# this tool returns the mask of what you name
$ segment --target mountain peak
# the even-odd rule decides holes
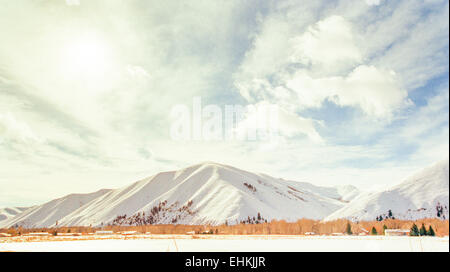
[[[196,164],[193,165],[187,168],[194,167],[198,167],[196,168],[205,167],[214,167],[225,168],[230,167],[230,166],[223,164],[212,161],[203,161],[203,162]]]

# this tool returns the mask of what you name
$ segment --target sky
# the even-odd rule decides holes
[[[329,1],[271,0],[177,1],[15,0],[0,0],[0,206],[25,206],[37,204],[72,193],[86,193],[105,188],[117,188],[159,172],[178,169],[206,161],[212,161],[278,177],[328,186],[352,184],[363,190],[374,190],[395,184],[420,169],[449,156],[449,5],[447,0],[351,0]],[[202,106],[215,105],[216,111],[231,105],[254,106],[275,104],[278,108],[278,137],[276,142],[259,139],[247,140],[193,139],[177,140],[171,137],[174,106],[183,105],[194,112],[194,98],[201,98]],[[251,123],[252,115],[246,113],[242,124]]]

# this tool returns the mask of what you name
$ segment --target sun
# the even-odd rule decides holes
[[[65,43],[62,49],[62,53],[60,59],[63,72],[70,77],[80,77],[85,78],[102,76],[106,74],[110,65],[111,57],[109,48],[107,44],[99,38],[90,36],[84,36],[80,37],[74,38]]]

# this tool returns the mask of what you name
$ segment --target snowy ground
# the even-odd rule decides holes
[[[185,251],[234,252],[239,251],[243,252],[286,251],[298,252],[345,251],[402,251],[406,252],[437,251],[449,252],[449,237],[444,238],[426,237],[398,237],[368,236],[364,237],[350,236],[333,237],[329,236],[207,236],[193,238],[187,235],[178,235],[174,236],[164,235],[153,235],[144,237],[137,237],[125,239],[98,239],[92,240],[52,241],[16,242],[6,239],[0,239],[0,251],[35,251],[58,252],[83,251],[91,252],[96,251],[120,251],[143,252],[166,252]]]

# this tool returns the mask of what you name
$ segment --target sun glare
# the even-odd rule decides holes
[[[94,77],[104,75],[108,68],[110,60],[108,47],[101,41],[97,39],[83,37],[69,42],[64,46],[61,58],[63,72],[68,74],[68,76],[87,77]]]

